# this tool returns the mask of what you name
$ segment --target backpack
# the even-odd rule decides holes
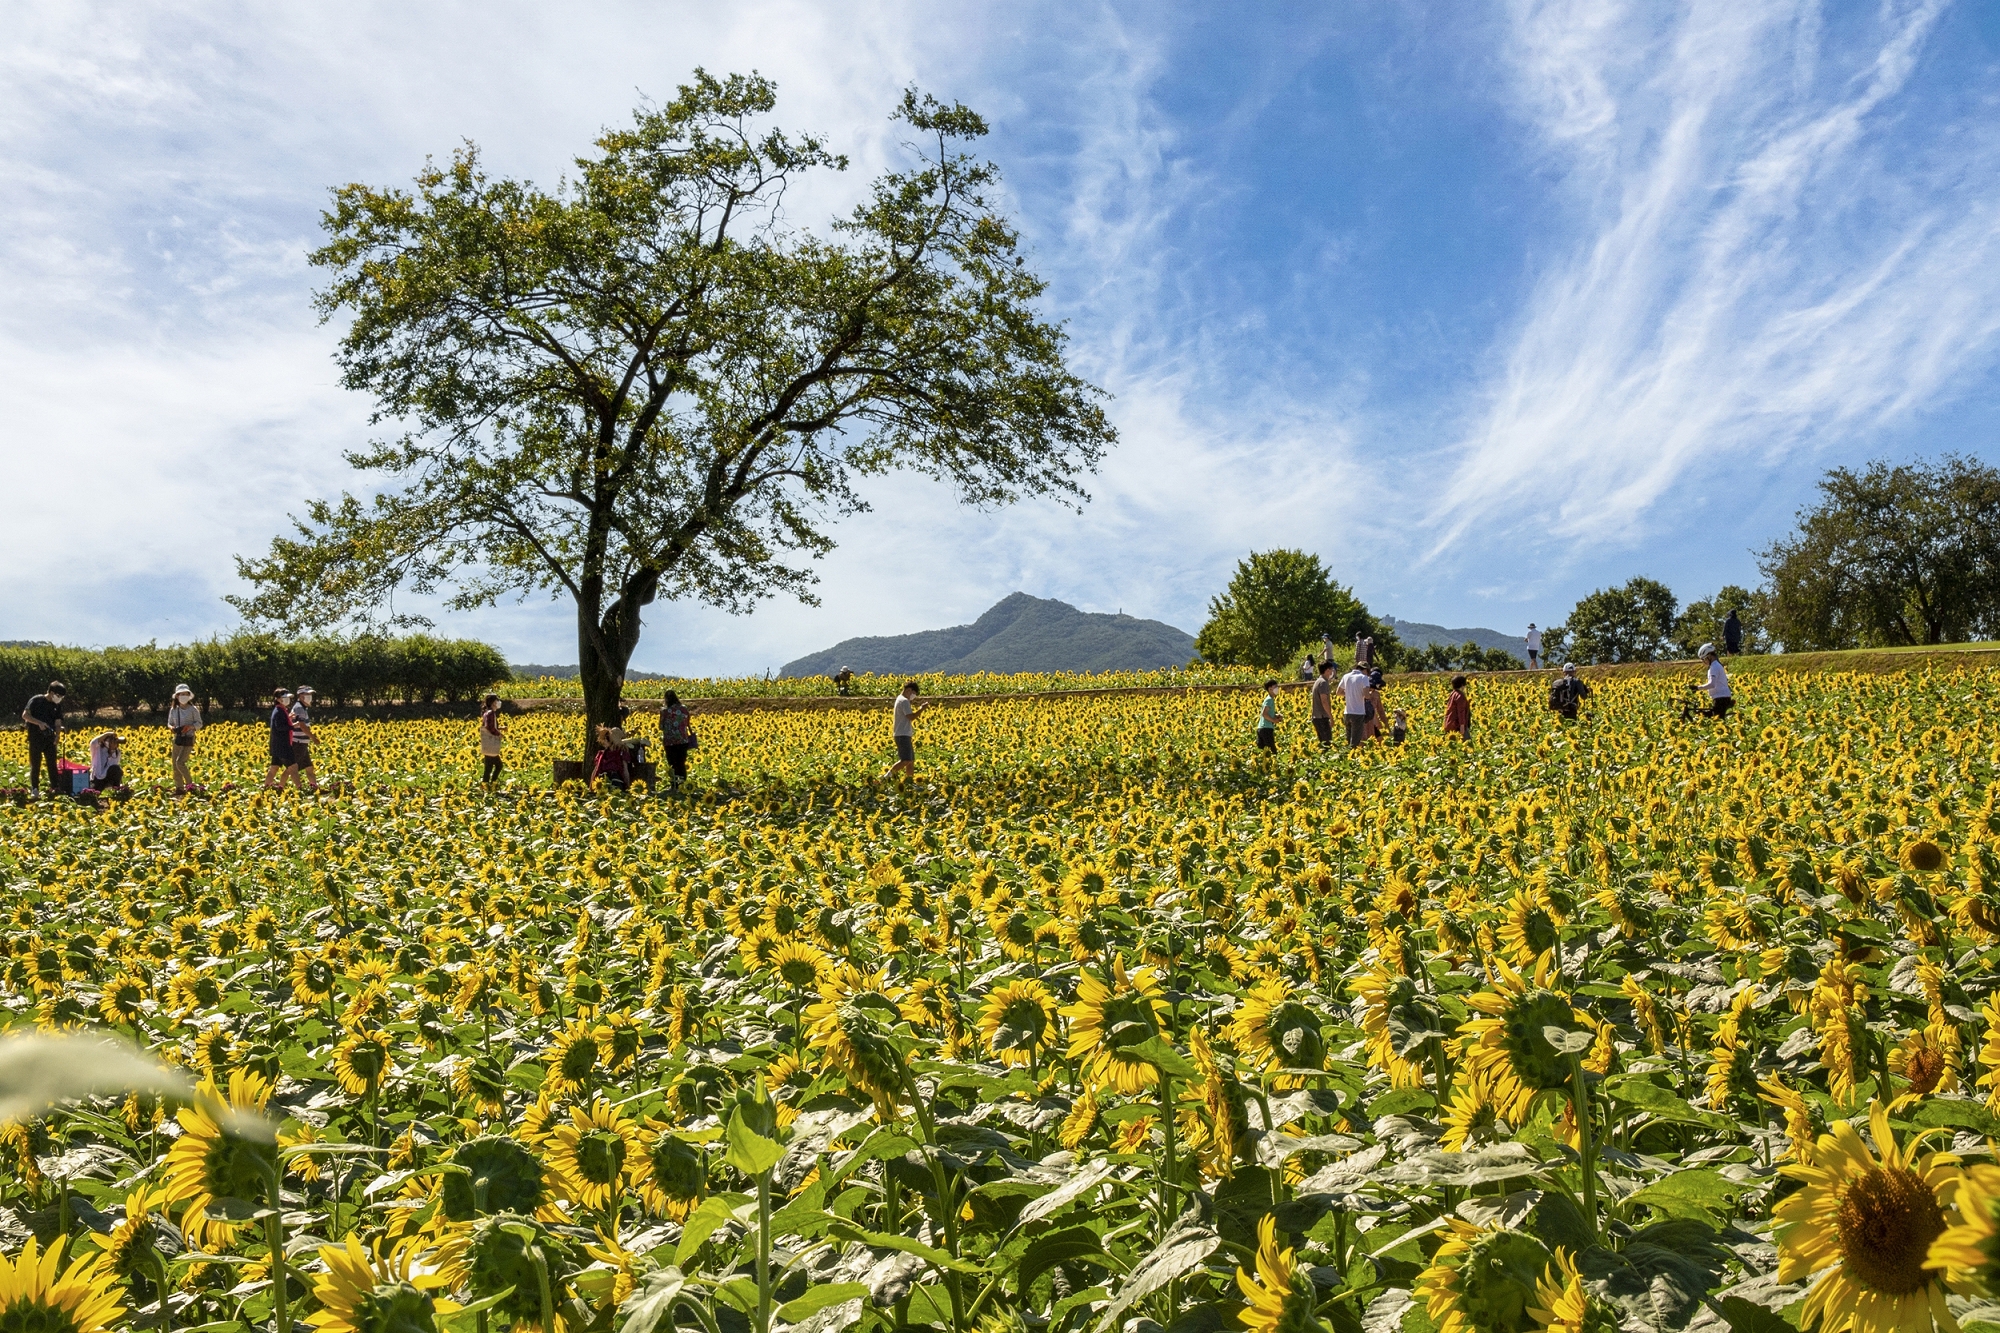
[[[1553,711],[1560,711],[1570,704],[1568,684],[1567,679],[1559,679],[1551,685],[1548,698],[1548,708]]]

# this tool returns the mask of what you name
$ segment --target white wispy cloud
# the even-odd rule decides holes
[[[1437,550],[1507,515],[1569,551],[1630,543],[1656,519],[1656,504],[1677,484],[1863,434],[1948,394],[1966,372],[1991,364],[2000,315],[2000,134],[1984,109],[1941,123],[1945,110],[1908,103],[1941,3],[1892,4],[1833,29],[1811,4],[1698,3],[1673,7],[1605,0],[1524,0],[1511,10],[1512,103],[1540,135],[1580,218],[1577,238],[1548,261],[1518,322],[1492,360],[1438,514]]]

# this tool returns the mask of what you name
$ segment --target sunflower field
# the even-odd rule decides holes
[[[2000,1332],[2000,673],[1924,670],[1892,675],[1769,673],[1748,679],[1724,722],[1682,718],[1683,681],[1606,677],[1578,723],[1549,714],[1537,679],[1476,681],[1472,743],[1440,736],[1441,686],[1391,687],[1414,721],[1406,744],[1320,752],[1290,696],[1279,754],[1254,751],[1255,691],[999,700],[934,710],[918,721],[919,777],[893,780],[886,714],[747,710],[699,718],[693,776],[677,793],[556,788],[514,776],[482,789],[471,722],[331,723],[316,729],[321,793],[263,793],[261,728],[209,727],[193,761],[206,796],[168,796],[163,736],[128,742],[129,801],[0,805],[0,873],[11,923],[0,950],[0,1085],[10,1046],[74,1031],[134,1045],[181,1074],[183,1091],[90,1095],[0,1124],[0,1332],[634,1333],[926,1329],[1072,1333],[1612,1333]],[[577,720],[535,713],[509,722],[508,774],[540,774],[577,744]],[[0,735],[0,779],[23,758],[19,732]]]

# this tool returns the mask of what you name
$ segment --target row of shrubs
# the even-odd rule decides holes
[[[71,706],[91,710],[116,708],[129,718],[141,711],[164,711],[177,684],[187,683],[203,707],[256,708],[277,687],[313,686],[318,705],[461,702],[511,678],[500,652],[481,642],[428,636],[286,639],[266,634],[241,633],[186,645],[122,647],[95,650],[49,646],[0,648],[0,701],[24,701],[57,678],[69,685]],[[0,713],[9,722],[20,702]]]

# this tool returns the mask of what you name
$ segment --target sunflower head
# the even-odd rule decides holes
[[[240,1225],[206,1216],[208,1206],[219,1199],[264,1199],[278,1163],[276,1137],[263,1134],[262,1110],[270,1095],[271,1083],[254,1073],[240,1069],[230,1076],[226,1102],[212,1079],[204,1081],[196,1090],[196,1104],[183,1109],[177,1118],[184,1132],[167,1155],[162,1201],[169,1205],[186,1204],[182,1225],[196,1245],[226,1244]]]
[[[1246,1305],[1238,1316],[1245,1327],[1255,1333],[1305,1333],[1320,1327],[1312,1312],[1317,1296],[1313,1281],[1299,1273],[1292,1248],[1280,1248],[1275,1231],[1276,1217],[1268,1213],[1259,1223],[1255,1278],[1238,1267],[1237,1281]]]
[[[1536,1306],[1528,1311],[1538,1327],[1548,1333],[1617,1333],[1619,1323],[1615,1313],[1593,1298],[1584,1286],[1574,1258],[1567,1250],[1559,1248],[1538,1283]]]
[[[670,1217],[684,1216],[702,1195],[707,1184],[707,1162],[700,1148],[669,1132],[661,1132],[653,1140],[647,1152],[650,1178],[646,1190],[647,1203],[657,1212]]]
[[[487,1135],[467,1141],[454,1150],[451,1163],[466,1169],[466,1174],[448,1173],[442,1179],[442,1204],[447,1217],[458,1223],[482,1214],[506,1212],[533,1214],[546,1200],[541,1163],[520,1141],[505,1135]]]
[[[526,1216],[502,1213],[479,1219],[449,1247],[449,1271],[456,1285],[477,1299],[500,1298],[494,1308],[508,1316],[517,1327],[541,1327],[540,1275],[546,1271],[552,1305],[560,1309],[570,1298],[569,1279],[575,1260],[567,1243]]]
[[[44,1252],[31,1236],[15,1260],[0,1257],[0,1329],[8,1333],[100,1333],[126,1314],[118,1302],[116,1278],[97,1256],[79,1256],[65,1267],[62,1263],[64,1244],[61,1240]]]
[[[1804,1184],[1773,1210],[1779,1249],[1778,1281],[1789,1282],[1832,1269],[1812,1287],[1801,1323],[1816,1321],[1825,1333],[1893,1327],[1903,1333],[1929,1329],[1937,1315],[1950,1327],[1940,1275],[1928,1267],[1932,1245],[1947,1233],[1947,1215],[1963,1179],[1956,1159],[1948,1154],[1915,1152],[1916,1145],[1898,1145],[1891,1129],[1886,1106],[1877,1101],[1869,1116],[1873,1149],[1863,1142],[1853,1120],[1840,1122],[1814,1146],[1813,1162],[1788,1165],[1783,1172]]]
[[[457,1308],[450,1302],[437,1301],[426,1288],[440,1285],[442,1278],[428,1274],[416,1279],[412,1274],[413,1251],[407,1246],[373,1259],[352,1236],[343,1245],[323,1247],[319,1255],[327,1271],[315,1281],[314,1294],[323,1308],[306,1321],[324,1333],[436,1333],[438,1315]]]
[[[990,993],[981,1011],[979,1026],[988,1047],[1005,1065],[1029,1064],[1034,1053],[1048,1046],[1055,1032],[1055,1008],[1052,997],[1043,983],[1033,978],[1017,978],[1003,984]]]
[[[1415,1294],[1426,1302],[1429,1315],[1443,1333],[1523,1333],[1535,1323],[1529,1313],[1551,1255],[1543,1243],[1525,1232],[1482,1229],[1452,1218],[1450,1236],[1437,1250],[1431,1266],[1418,1276]]]
[[[1928,838],[1918,838],[1904,844],[1901,850],[1899,860],[1903,868],[1913,874],[1934,875],[1942,869],[1947,859],[1945,852],[1937,843]]]

